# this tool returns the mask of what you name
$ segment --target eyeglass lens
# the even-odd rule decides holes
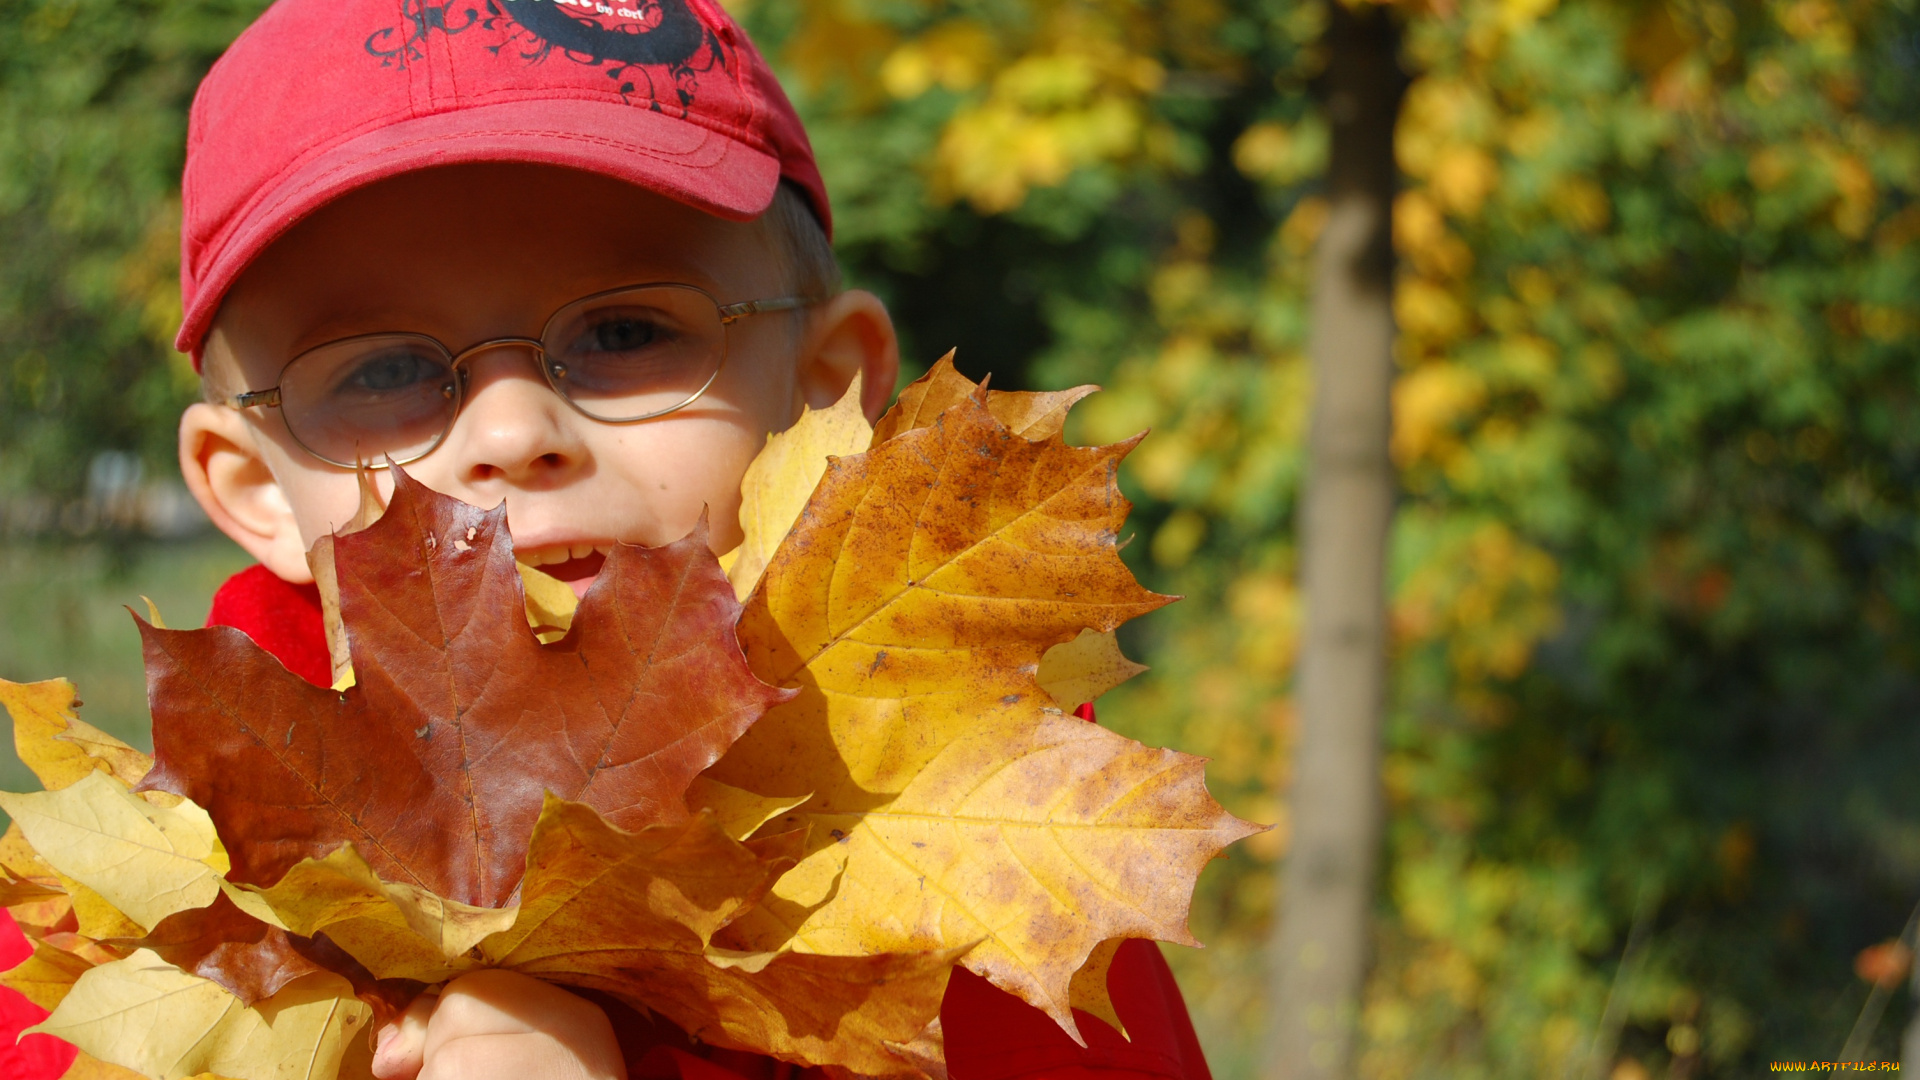
[[[690,286],[649,286],[586,298],[564,307],[550,319],[541,336],[543,374],[553,388],[584,414],[607,422],[636,420],[672,411],[700,394],[718,371],[725,354],[725,329],[713,298]],[[335,463],[378,462],[388,456],[401,463],[429,453],[451,426],[463,393],[454,358],[438,340],[416,334],[377,334],[333,342],[301,355],[281,374],[281,408],[292,433],[307,449]]]

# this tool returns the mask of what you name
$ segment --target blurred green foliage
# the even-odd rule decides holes
[[[1897,934],[1920,891],[1920,633],[1920,14],[1911,0],[1410,0],[1402,9],[1412,84],[1396,139],[1406,186],[1395,207],[1401,338],[1394,452],[1405,486],[1393,543],[1394,699],[1384,780],[1391,817],[1360,1063],[1366,1077],[1744,1076],[1777,1059],[1834,1058],[1868,989],[1852,972],[1858,950]],[[1075,435],[1102,442],[1153,427],[1122,479],[1139,505],[1127,554],[1149,585],[1190,599],[1128,631],[1128,648],[1154,670],[1103,701],[1102,720],[1133,735],[1212,756],[1211,784],[1237,813],[1281,824],[1213,867],[1194,911],[1205,952],[1171,950],[1218,1073],[1243,1078],[1255,1070],[1275,861],[1285,856],[1290,680],[1299,618],[1292,527],[1306,419],[1306,303],[1328,129],[1313,92],[1325,9],[1318,0],[738,0],[803,111],[836,202],[838,245],[853,280],[888,297],[916,364],[958,345],[961,368],[1006,387],[1106,383],[1077,414]],[[252,9],[246,5],[0,0],[0,246],[0,483],[71,490],[92,446],[142,447],[162,459],[188,382],[165,356],[181,116],[195,76]],[[1868,1056],[1888,1060],[1913,1003],[1900,991]]]
[[[265,3],[255,0],[170,3],[163,0],[0,0],[0,257],[0,463],[0,495],[29,489],[70,496],[83,488],[90,458],[101,448],[138,452],[170,472],[177,414],[198,390],[190,365],[169,348],[180,311],[178,280],[179,175],[183,164],[187,105],[202,73]]]
[[[201,626],[218,585],[249,562],[244,553],[224,537],[214,534],[186,542],[119,548],[107,543],[60,544],[30,541],[0,542],[0,677],[22,682],[63,677],[73,682],[83,702],[83,719],[138,747],[150,750],[151,742],[140,637],[129,607],[146,615],[142,598],[151,599],[170,626]],[[10,734],[0,746],[0,791],[33,790],[37,782],[16,756]]]

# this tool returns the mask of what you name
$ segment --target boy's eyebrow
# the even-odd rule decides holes
[[[346,337],[392,330],[409,330],[413,332],[426,332],[415,329],[427,320],[397,315],[392,316],[360,314],[348,315],[328,314],[319,321],[303,329],[290,340],[285,357],[279,358],[284,362],[311,348]]]

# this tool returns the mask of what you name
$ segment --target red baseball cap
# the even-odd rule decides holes
[[[349,191],[403,172],[455,163],[512,161],[565,166],[624,180],[725,218],[747,221],[767,209],[782,178],[798,185],[831,235],[827,196],[801,122],[767,65],[737,24],[709,0],[279,0],[228,49],[200,86],[192,106],[184,177],[181,274],[184,315],[175,346],[199,359],[204,336],[227,290],[256,256],[303,217]]]

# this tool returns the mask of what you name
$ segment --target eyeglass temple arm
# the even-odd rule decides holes
[[[277,407],[281,404],[280,388],[275,387],[262,390],[244,392],[230,398],[229,403],[233,408],[243,409],[256,406]]]
[[[742,302],[718,307],[724,325],[751,315],[793,310],[820,303],[822,299],[815,297],[801,297],[795,296]]]

